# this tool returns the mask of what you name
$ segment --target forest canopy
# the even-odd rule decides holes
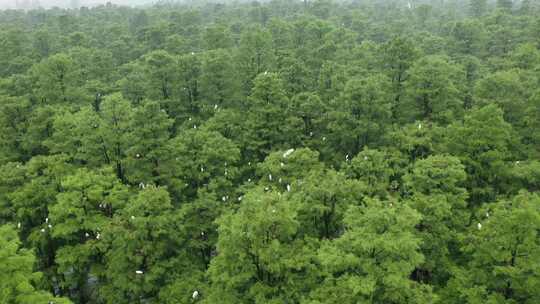
[[[536,0],[389,1],[272,0],[268,1],[161,3],[145,8],[105,5],[75,9],[0,10],[0,304],[86,304],[171,303],[428,304],[540,304],[540,5]]]

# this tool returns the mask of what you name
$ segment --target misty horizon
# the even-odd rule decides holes
[[[153,0],[0,0],[0,9],[32,9],[45,8],[45,9],[54,7],[67,8],[71,8],[90,7],[94,6],[103,5],[107,3],[111,3],[115,5],[119,5],[136,6],[152,4],[157,2]]]

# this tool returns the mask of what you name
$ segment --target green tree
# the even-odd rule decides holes
[[[347,176],[358,180],[362,183],[364,193],[371,197],[376,197],[385,198],[389,195],[391,178],[393,174],[393,170],[391,167],[389,156],[385,151],[376,150],[374,149],[364,148],[361,152],[356,155],[344,169]]]
[[[411,67],[413,63],[419,56],[420,51],[416,48],[411,40],[403,37],[396,37],[382,46],[381,61],[384,67],[384,72],[387,73],[391,80],[392,84],[393,101],[392,108],[392,119],[397,119],[401,104],[404,91],[403,87],[408,75],[407,71]]]
[[[224,25],[219,24],[212,26],[206,28],[203,34],[204,47],[207,50],[226,49],[232,47],[233,41],[229,29]]]
[[[469,256],[467,264],[463,267],[457,269],[446,291],[448,295],[448,303],[533,303],[540,299],[539,289],[540,275],[538,265],[540,246],[538,238],[538,231],[540,224],[539,198],[537,194],[524,192],[512,198],[503,200],[485,207],[472,224],[462,250]]]
[[[459,117],[463,107],[463,101],[461,97],[461,88],[464,82],[464,74],[460,68],[450,63],[448,58],[437,56],[426,56],[415,62],[409,71],[409,77],[405,84],[406,95],[407,101],[402,109],[403,112],[412,111],[412,118],[443,123],[448,123]]]
[[[156,300],[161,288],[178,280],[194,283],[190,290],[195,290],[199,284],[194,282],[194,278],[201,278],[204,265],[197,260],[195,255],[190,253],[190,248],[186,248],[188,232],[182,224],[184,215],[173,208],[169,195],[164,188],[150,186],[143,190],[131,201],[126,206],[122,211],[115,216],[112,223],[103,233],[103,242],[107,244],[108,249],[105,255],[104,284],[100,289],[100,296],[108,303],[142,303]]]
[[[314,247],[300,238],[298,232],[300,224],[297,219],[296,204],[290,201],[287,196],[274,191],[266,192],[260,188],[256,188],[245,195],[236,213],[225,214],[219,221],[219,239],[217,245],[218,255],[213,259],[209,269],[209,273],[212,288],[209,298],[209,302],[232,303],[282,303],[288,301],[298,302],[305,293],[303,286],[311,286],[316,270],[312,265],[314,258]]]
[[[385,75],[376,75],[361,79],[353,79],[347,82],[343,92],[339,99],[335,104],[335,110],[329,113],[329,118],[331,121],[328,126],[329,133],[336,135],[329,137],[329,141],[335,147],[340,147],[339,152],[345,154],[356,155],[364,146],[376,146],[381,143],[382,136],[390,125],[391,115],[390,91],[391,87],[390,82]]]
[[[194,198],[199,191],[207,191],[214,194],[220,199],[232,194],[234,183],[239,173],[237,166],[240,156],[240,151],[233,142],[223,137],[220,133],[213,131],[190,129],[179,134],[174,138],[170,140],[167,146],[167,156],[162,170],[165,181],[173,195],[190,200]]]
[[[453,266],[455,259],[460,256],[459,247],[459,241],[460,233],[463,233],[470,217],[466,207],[467,192],[464,186],[466,178],[465,168],[456,157],[440,155],[433,155],[414,163],[412,171],[403,177],[406,186],[411,195],[409,202],[410,206],[419,212],[422,216],[421,222],[417,225],[417,229],[423,241],[421,246],[422,252],[426,258],[424,263],[415,270],[414,276],[416,280],[430,283],[434,283],[438,286],[442,286],[449,277],[449,271]]]
[[[83,168],[62,180],[63,191],[57,195],[57,200],[49,209],[49,216],[47,220],[52,238],[59,242],[63,245],[56,253],[55,262],[58,266],[57,270],[63,279],[61,285],[64,290],[74,290],[72,297],[77,298],[79,303],[86,303],[92,298],[93,286],[89,282],[91,278],[97,278],[102,270],[102,253],[100,249],[101,234],[109,224],[114,214],[126,205],[129,195],[127,189],[117,180],[112,171],[93,172]]]
[[[479,17],[483,16],[486,12],[487,8],[487,0],[471,0],[469,4],[470,8],[470,15],[472,15],[474,17]]]
[[[239,84],[238,77],[235,77],[235,70],[232,64],[232,57],[227,50],[217,49],[219,50],[210,51],[203,54],[201,72],[200,89],[202,97],[203,98],[208,109],[213,109],[216,105],[219,107],[224,107],[236,104],[239,90]],[[194,56],[199,56],[201,55],[195,54]]]
[[[169,118],[165,110],[161,108],[158,102],[147,101],[141,106],[135,109],[132,120],[131,125],[132,132],[129,137],[129,147],[126,151],[126,176],[128,181],[134,184],[145,183],[145,184],[160,183],[160,179],[161,163],[166,153],[166,146],[170,136],[170,130],[174,120]]]
[[[409,278],[415,268],[425,260],[420,252],[420,240],[415,236],[414,228],[420,219],[420,215],[405,204],[395,204],[389,201],[368,200],[364,206],[351,206],[345,216],[346,229],[342,236],[332,241],[324,243],[318,253],[318,261],[321,265],[324,275],[324,281],[311,292],[309,303],[356,303],[360,302],[371,303],[431,303],[433,299],[429,286],[418,283]]]
[[[81,99],[84,100],[88,98],[84,94],[78,86],[80,83],[80,78],[79,73],[72,58],[65,54],[56,54],[44,60],[40,63],[32,67],[32,74],[35,80],[34,89],[34,93],[39,100],[43,103],[56,104],[60,103],[73,102],[81,103]]]
[[[463,123],[458,122],[453,124],[448,128],[443,150],[460,158],[467,172],[467,178],[466,187],[470,195],[470,201],[473,205],[494,199],[497,194],[507,191],[505,187],[509,177],[509,168],[506,163],[512,157],[512,148],[518,140],[511,126],[504,120],[502,111],[496,105],[489,105],[482,108],[474,109],[466,116]]]
[[[495,103],[504,111],[504,117],[506,121],[510,123],[518,130],[522,128],[527,108],[527,101],[531,96],[534,85],[530,81],[529,75],[519,70],[506,70],[490,74],[478,81],[475,90],[476,95],[475,98],[479,104],[484,105]]]
[[[147,93],[149,98],[166,100],[173,97],[173,87],[176,81],[177,71],[177,62],[175,58],[164,50],[158,50],[145,54],[144,59],[144,64],[146,84],[148,88]]]
[[[260,27],[256,27],[245,31],[240,39],[237,58],[239,66],[239,72],[242,78],[242,85],[246,94],[250,92],[253,86],[253,82],[256,77],[263,72],[272,70],[273,66],[272,37],[268,31]]]
[[[51,294],[36,287],[43,276],[40,272],[34,272],[35,258],[31,250],[21,248],[21,244],[14,227],[10,225],[4,225],[0,227],[0,257],[3,261],[0,264],[0,303],[7,303],[21,304],[30,303],[51,303],[66,304],[71,303],[68,299],[56,297]]]

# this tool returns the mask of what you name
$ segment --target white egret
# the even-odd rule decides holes
[[[285,158],[292,154],[294,151],[294,149],[290,149],[286,151],[285,151],[282,156]]]

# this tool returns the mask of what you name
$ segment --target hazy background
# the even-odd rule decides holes
[[[135,6],[140,5],[151,4],[156,2],[159,0],[0,0],[0,9],[26,9],[37,8],[41,7],[46,8],[54,7],[55,6],[65,8],[77,8],[83,6],[94,6],[102,4],[106,4],[108,2],[119,5],[131,5]]]

